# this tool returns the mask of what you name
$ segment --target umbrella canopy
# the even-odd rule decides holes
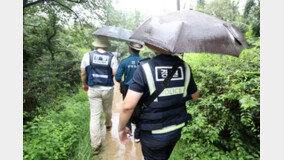
[[[217,18],[197,11],[190,10],[188,11],[179,11],[156,17],[152,17],[147,20],[140,26],[138,28],[130,38],[133,39],[139,40],[152,45],[173,53],[210,53],[225,54],[234,56],[238,57],[242,50],[247,46],[247,42],[242,34],[235,25],[228,23]]]
[[[133,31],[127,29],[111,26],[105,26],[101,28],[92,33],[93,35],[97,35],[104,36],[115,39],[116,40],[131,42],[139,43],[140,44],[144,45],[144,43],[140,41],[133,39],[129,39],[129,38],[133,33]]]

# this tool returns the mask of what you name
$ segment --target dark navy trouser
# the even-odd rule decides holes
[[[158,141],[148,137],[145,134],[141,133],[140,142],[141,142],[142,152],[145,160],[168,160],[177,142],[180,138],[180,135],[177,137],[171,140],[167,141]]]

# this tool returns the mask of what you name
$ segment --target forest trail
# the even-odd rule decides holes
[[[121,144],[119,140],[118,133],[119,113],[123,100],[122,99],[122,95],[120,92],[119,87],[120,89],[120,84],[116,82],[115,81],[114,93],[112,111],[112,127],[111,131],[106,132],[106,134],[105,141],[103,145],[104,147],[103,151],[99,154],[100,159],[115,160],[142,160],[143,156],[141,150],[141,144],[139,143],[135,143],[134,140],[134,136],[131,136],[131,141],[125,145]],[[134,125],[132,127],[134,132],[135,125],[134,127]]]

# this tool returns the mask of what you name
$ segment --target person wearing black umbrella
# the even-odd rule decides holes
[[[186,111],[185,102],[189,100],[196,101],[199,96],[199,92],[193,78],[193,76],[189,65],[182,60],[178,56],[174,56],[169,52],[152,45],[146,43],[147,48],[148,47],[156,53],[155,57],[151,59],[142,61],[138,66],[133,76],[132,80],[120,111],[120,118],[118,131],[120,140],[122,144],[128,143],[130,139],[127,137],[127,133],[132,134],[127,130],[126,125],[139,101],[143,100],[150,96],[163,81],[167,76],[176,62],[180,61],[180,65],[168,85],[160,95],[148,106],[141,111],[139,126],[140,130],[140,139],[142,150],[145,160],[162,159],[168,159],[176,143],[181,138],[181,131],[184,126],[186,126],[189,116]]]
[[[144,49],[144,46],[138,43],[132,42],[130,42],[129,45],[129,50],[130,56],[129,56],[121,61],[118,68],[117,72],[115,76],[115,80],[118,82],[120,82],[120,92],[122,93],[123,99],[125,98],[128,88],[131,83],[133,75],[137,67],[139,61],[143,59],[139,54],[140,51]],[[135,142],[139,142],[140,141],[139,138],[138,130],[136,129],[134,134]],[[131,133],[132,131],[131,122],[129,121],[126,126],[127,126]],[[124,81],[122,81],[121,82],[123,74],[124,76]]]
[[[176,143],[181,135],[181,128],[185,126],[189,116],[186,112],[185,102],[188,100],[197,100],[199,96],[199,92],[193,78],[190,66],[171,53],[205,53],[229,55],[238,57],[244,48],[248,46],[246,40],[238,28],[233,24],[224,21],[210,15],[195,11],[190,10],[188,11],[179,11],[165,14],[165,15],[151,17],[138,27],[130,38],[144,42],[147,46],[157,54],[157,56],[149,60],[143,62],[138,66],[121,109],[119,127],[119,136],[121,143],[126,144],[129,140],[125,126],[134,110],[136,114],[137,108],[141,110],[138,123],[141,130],[140,135],[142,150],[145,159],[168,159]],[[180,61],[182,61],[182,65],[180,65]]]

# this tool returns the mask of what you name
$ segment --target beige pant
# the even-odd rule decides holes
[[[89,100],[90,104],[90,130],[91,146],[95,148],[99,146],[102,142],[102,138],[104,137],[103,133],[105,133],[105,127],[102,122],[101,113],[102,115],[102,110],[104,111],[105,123],[106,126],[111,126],[112,124],[111,120],[112,116],[112,110],[113,92],[113,88],[111,89],[104,90],[100,90],[89,88],[88,93]]]

